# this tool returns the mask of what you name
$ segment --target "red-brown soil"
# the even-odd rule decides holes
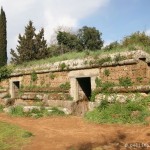
[[[0,121],[4,121],[6,122],[15,124],[33,133],[34,135],[31,140],[31,143],[24,147],[23,146],[23,150],[93,150],[91,149],[97,150],[101,150],[105,149],[112,150],[121,150],[125,149],[126,144],[133,143],[137,145],[130,145],[131,149],[135,149],[135,150],[139,149],[150,149],[150,147],[148,148],[148,144],[150,145],[150,126],[130,125],[99,125],[91,123],[85,122],[82,118],[78,117],[55,117],[35,119],[31,118],[20,118],[7,116],[6,114],[0,114]],[[94,149],[94,147],[102,147],[100,148]],[[130,147],[127,148],[130,149]]]

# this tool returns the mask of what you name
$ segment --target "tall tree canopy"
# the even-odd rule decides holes
[[[43,27],[37,34],[35,32],[36,30],[34,26],[32,21],[29,21],[29,23],[25,28],[25,32],[23,36],[19,34],[19,38],[18,43],[19,43],[16,48],[17,52],[16,52],[12,49],[11,49],[12,61],[13,63],[20,64],[26,61],[29,61],[37,59],[41,59],[47,57],[48,52],[47,47],[46,40],[44,38],[44,31]]]
[[[60,31],[57,33],[57,37],[58,45],[60,45],[61,50],[62,48],[62,53],[66,52],[63,50],[64,46],[68,48],[70,50],[76,50],[80,51],[88,49],[91,50],[97,50],[101,49],[102,45],[103,47],[103,42],[101,38],[102,32],[101,34],[99,30],[98,29],[97,31],[95,27],[88,27],[86,26],[82,27],[82,28],[78,30],[76,34],[70,32]]]
[[[102,33],[94,27],[89,27],[86,26],[82,27],[80,30],[79,28],[78,34],[79,35],[77,35],[80,42],[83,47],[83,49],[96,50],[101,49],[102,45],[103,47],[103,42],[101,38]]]
[[[6,22],[6,16],[4,11],[2,7],[1,9],[0,18],[0,67],[1,67],[7,64],[7,33],[6,24],[7,20]]]

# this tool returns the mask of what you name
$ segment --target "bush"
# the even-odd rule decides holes
[[[5,79],[9,78],[10,74],[11,76],[12,70],[12,69],[8,67],[4,66],[5,67],[1,67],[0,70],[0,81],[1,81]]]

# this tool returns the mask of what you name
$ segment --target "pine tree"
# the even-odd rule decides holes
[[[48,52],[47,43],[45,39],[44,38],[44,29],[42,28],[39,32],[39,33],[35,35],[35,44],[36,42],[35,47],[35,51],[36,49],[35,55],[35,59],[39,59],[46,58],[48,56]]]
[[[1,8],[0,21],[0,67],[1,67],[7,64],[7,38],[6,23],[6,16],[4,10],[3,12],[3,8]]]
[[[19,38],[18,43],[19,43],[16,48],[17,52],[17,54],[12,48],[10,52],[12,56],[12,62],[16,64],[21,64],[21,63],[37,59],[39,59],[47,57],[47,47],[46,40],[44,38],[44,29],[42,29],[37,35],[35,32],[36,30],[34,26],[33,25],[32,21],[29,21],[29,23],[25,28],[25,32],[23,36],[19,35]]]

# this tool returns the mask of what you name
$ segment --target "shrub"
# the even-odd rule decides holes
[[[11,74],[12,73],[12,69],[8,67],[4,66],[5,67],[1,67],[0,70],[0,81],[2,81],[4,79],[10,78],[9,77]]]

